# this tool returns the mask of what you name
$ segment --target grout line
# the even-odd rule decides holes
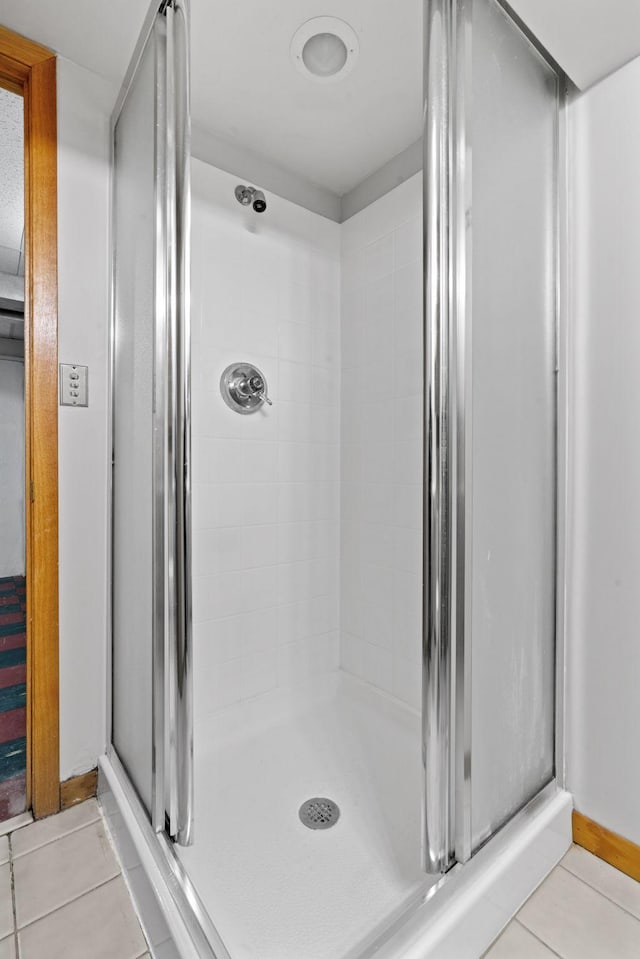
[[[568,869],[560,863],[559,865],[563,870],[586,886],[597,894],[602,898],[608,901],[617,908],[631,917],[637,922],[640,923],[640,917],[636,914],[633,913],[625,907],[613,899],[599,888],[593,885],[587,880]]]
[[[516,914],[516,917],[511,921],[514,921],[529,933],[547,949],[551,954],[559,959],[563,959],[560,953],[556,952],[543,938],[534,931],[523,923],[519,921]]]
[[[78,825],[67,832],[54,836],[45,841],[40,844],[26,850],[15,855],[15,859],[21,859],[46,847],[57,841],[65,839],[74,833],[93,825],[100,820],[100,814],[98,809],[96,818]],[[28,825],[35,825],[40,821],[36,821]],[[46,820],[40,820],[41,823]],[[66,809],[61,812],[66,812]],[[60,813],[56,815],[62,815]]]
[[[15,882],[13,863],[13,856],[12,849],[11,834],[8,835],[9,853],[10,879],[12,904],[13,928],[14,946],[16,959],[19,959],[20,950],[19,947],[16,907]]]
[[[32,825],[34,821],[31,812],[28,811],[13,817],[9,820],[0,823],[0,838],[28,825]]]

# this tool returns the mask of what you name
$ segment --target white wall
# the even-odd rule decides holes
[[[104,80],[64,59],[58,59],[59,361],[89,366],[89,408],[59,408],[60,625],[61,779],[94,767],[105,746],[105,689],[107,538],[107,370],[109,162],[109,116],[115,92]]]
[[[422,516],[422,402],[423,380],[422,321],[422,175],[417,174],[342,224],[341,579],[341,665],[348,671],[418,708],[421,688]]]
[[[24,437],[24,363],[10,360],[0,360],[0,577],[25,574]]]
[[[640,399],[640,58],[582,95],[572,109],[574,178],[573,185],[574,300],[570,478],[573,505],[569,518],[567,772],[578,810],[607,827],[640,844],[638,733],[640,726],[640,444],[638,431]]]
[[[338,661],[339,366],[339,225],[269,193],[267,213],[258,215],[240,208],[233,193],[239,179],[194,159],[193,164],[193,267],[192,271],[194,664],[196,717],[279,686],[297,684],[312,674],[337,668]],[[218,386],[224,368],[234,361],[252,361],[264,372],[274,404],[246,417],[227,408]]]

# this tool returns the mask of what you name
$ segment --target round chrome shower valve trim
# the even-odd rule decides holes
[[[268,396],[266,379],[260,370],[252,364],[235,362],[229,365],[222,374],[220,382],[221,394],[226,404],[233,410],[244,415],[256,412],[265,404],[271,406],[272,402]]]

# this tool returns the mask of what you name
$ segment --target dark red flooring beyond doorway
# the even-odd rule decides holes
[[[26,599],[24,575],[0,578],[0,822],[25,811],[26,805]]]

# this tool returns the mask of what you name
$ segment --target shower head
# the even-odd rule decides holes
[[[265,197],[263,192],[253,187],[239,184],[236,188],[235,193],[236,198],[241,205],[246,206],[252,205],[255,212],[260,213],[265,212],[267,205]]]
[[[265,211],[267,206],[265,197],[263,192],[259,190],[255,190],[253,201],[253,208],[255,212],[260,213]]]

